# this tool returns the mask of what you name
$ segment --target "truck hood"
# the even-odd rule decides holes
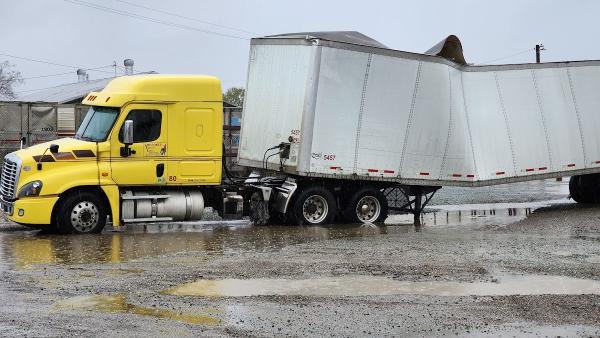
[[[43,162],[53,162],[73,160],[96,160],[96,143],[87,141],[79,140],[72,138],[63,138],[39,144],[20,150],[14,153],[22,160],[23,164],[28,163],[28,164],[35,163],[40,160]],[[55,144],[59,146],[58,153],[52,154],[48,148],[51,144]],[[45,151],[45,155],[42,157]]]

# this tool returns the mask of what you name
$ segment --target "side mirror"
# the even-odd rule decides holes
[[[133,130],[133,121],[131,120],[127,120],[124,122],[123,133],[123,143],[126,145],[130,145],[134,143],[133,140],[133,135],[134,137]]]
[[[59,145],[53,144],[51,144],[49,148],[50,152],[53,154],[54,154],[58,153],[59,149]]]
[[[136,153],[136,152],[129,147],[134,143],[133,126],[133,121],[131,120],[127,120],[124,122],[123,129],[123,142],[125,146],[120,148],[120,155],[123,157],[128,157]]]

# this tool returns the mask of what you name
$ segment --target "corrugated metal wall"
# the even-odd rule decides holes
[[[58,138],[58,105],[54,104],[36,103],[24,103],[0,102],[0,143],[0,155],[2,159],[5,155],[20,148],[22,143],[25,146],[33,145]]]

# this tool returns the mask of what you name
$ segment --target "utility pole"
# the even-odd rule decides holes
[[[540,63],[541,62],[540,53],[541,51],[546,50],[543,44],[538,44],[535,46],[536,56],[536,63]]]

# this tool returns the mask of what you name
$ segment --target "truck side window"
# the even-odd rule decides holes
[[[126,120],[133,120],[134,138],[134,143],[139,143],[155,141],[160,137],[161,129],[162,115],[160,111],[156,110],[142,110],[132,110],[127,114]],[[119,132],[119,141],[123,142],[123,126]]]

